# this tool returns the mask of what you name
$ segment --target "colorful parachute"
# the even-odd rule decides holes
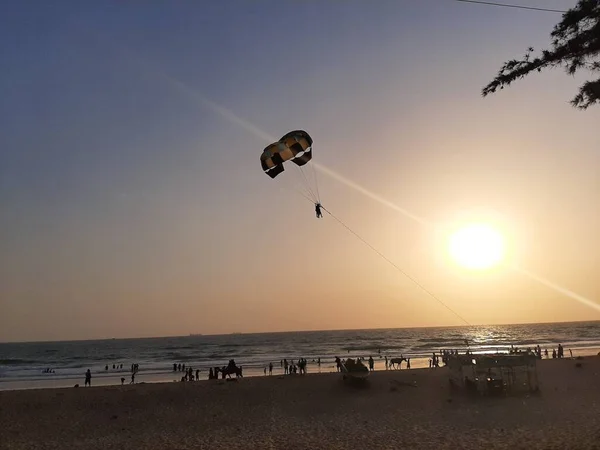
[[[284,162],[292,160],[297,166],[302,166],[312,159],[312,145],[313,141],[309,134],[302,130],[297,130],[289,132],[285,135],[277,142],[271,144],[265,148],[260,158],[263,171],[273,179],[279,174],[284,171]]]

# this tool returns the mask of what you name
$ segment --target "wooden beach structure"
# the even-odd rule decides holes
[[[532,354],[513,354],[509,355],[501,354],[465,354],[461,355],[449,355],[447,362],[449,370],[449,381],[453,387],[463,388],[472,392],[477,392],[482,395],[495,396],[514,394],[525,392],[535,392],[539,390],[539,384],[536,364],[537,360],[536,356]]]

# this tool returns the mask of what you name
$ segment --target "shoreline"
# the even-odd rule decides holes
[[[73,376],[45,379],[41,378],[33,379],[0,379],[0,392],[9,391],[59,389],[73,388],[77,383],[80,387],[84,387],[84,373],[80,376]],[[143,369],[136,374],[134,385],[141,384],[164,384],[181,383],[182,372],[165,371],[151,371],[145,372]],[[124,386],[130,385],[131,371],[120,371],[119,373],[107,372],[93,373],[92,380],[92,387],[121,386],[120,377],[125,378]],[[244,379],[255,378],[265,378],[283,376],[287,376],[279,365],[274,365],[273,374],[264,374],[263,368],[251,367],[244,367]],[[307,375],[323,375],[336,373],[336,368],[333,361],[328,361],[319,366],[309,361]],[[428,370],[437,370],[444,369],[445,365],[435,369],[429,367],[428,358],[411,358],[411,368],[407,370],[405,362],[401,367],[401,371]],[[600,353],[585,351],[586,349],[581,349],[573,352],[573,357],[568,356],[561,359],[573,361],[577,358],[592,358],[600,355]],[[376,373],[394,371],[397,369],[386,369],[384,359],[376,359],[374,367]],[[188,381],[184,383],[195,383],[203,381],[215,381],[207,379],[208,373],[207,369],[201,369],[200,380]],[[554,360],[553,358],[541,358],[538,362]]]

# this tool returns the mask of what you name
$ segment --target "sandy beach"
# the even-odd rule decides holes
[[[164,383],[103,387],[8,391],[0,392],[0,449],[96,449],[289,448],[523,448],[568,449],[600,448],[600,357],[589,357],[580,361],[583,367],[575,368],[576,361],[568,359],[539,361],[538,366],[541,394],[498,398],[474,398],[449,389],[447,368],[388,371],[377,371],[371,374],[368,386],[359,388],[343,383],[339,374],[319,374],[303,376],[248,378],[230,382],[212,380],[188,383]]]

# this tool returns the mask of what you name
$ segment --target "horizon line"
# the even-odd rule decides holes
[[[78,339],[44,340],[22,341],[1,341],[0,345],[9,344],[59,343],[74,342],[87,342],[100,341],[123,340],[152,339],[178,338],[193,337],[208,337],[238,335],[280,334],[293,333],[341,332],[358,331],[406,330],[429,328],[433,329],[440,328],[462,328],[485,327],[499,326],[528,325],[564,324],[581,323],[589,323],[600,322],[600,320],[596,319],[594,320],[581,320],[549,322],[528,322],[493,324],[449,325],[423,326],[402,327],[362,328],[330,329],[304,330],[270,331],[235,332],[203,334],[205,333],[192,333],[185,335],[144,336],[132,337],[118,337]]]

